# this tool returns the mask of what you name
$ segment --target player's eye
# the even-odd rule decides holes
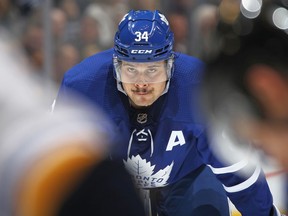
[[[126,70],[127,75],[132,76],[134,76],[138,74],[138,72],[135,68],[131,67],[127,67]]]
[[[152,69],[148,69],[147,72],[151,74],[156,72],[158,71],[154,68],[150,68]]]
[[[136,73],[136,69],[131,67],[128,67],[127,70],[129,73]]]

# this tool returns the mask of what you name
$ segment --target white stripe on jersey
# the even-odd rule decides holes
[[[208,165],[211,169],[213,173],[217,175],[220,174],[232,173],[240,170],[244,168],[248,163],[248,161],[247,160],[243,160],[239,162],[227,167],[215,168],[210,165]]]
[[[228,187],[224,185],[223,186],[225,190],[229,193],[233,193],[241,191],[248,188],[256,182],[261,172],[261,167],[259,166],[257,166],[254,172],[250,178],[249,178],[245,181],[239,184],[232,186]]]

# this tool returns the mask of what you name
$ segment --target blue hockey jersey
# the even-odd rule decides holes
[[[113,149],[112,158],[120,158],[133,177],[138,187],[145,188],[161,187],[175,182],[205,163],[209,165],[223,185],[230,199],[243,216],[268,216],[273,205],[272,196],[261,169],[255,167],[250,176],[244,177],[236,174],[246,167],[244,162],[234,165],[225,166],[211,153],[204,125],[199,117],[198,92],[204,65],[200,60],[184,54],[175,53],[174,73],[171,79],[168,92],[164,94],[152,105],[142,110],[135,109],[130,106],[128,98],[123,92],[118,91],[115,79],[113,75],[113,66],[112,62],[113,48],[99,53],[87,58],[67,72],[64,77],[57,100],[64,100],[68,91],[74,90],[88,98],[99,107],[103,109],[115,124],[117,128],[117,136],[120,141]]]

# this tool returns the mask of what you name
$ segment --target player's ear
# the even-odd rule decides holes
[[[246,78],[247,87],[252,94],[257,100],[260,104],[265,114],[269,118],[276,119],[281,118],[288,117],[288,113],[287,109],[288,103],[288,83],[286,79],[272,67],[265,65],[256,65],[251,67],[248,72]],[[283,101],[280,104],[279,101]]]

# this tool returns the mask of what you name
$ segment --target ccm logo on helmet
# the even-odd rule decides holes
[[[131,50],[131,53],[134,54],[152,54],[152,50]]]

